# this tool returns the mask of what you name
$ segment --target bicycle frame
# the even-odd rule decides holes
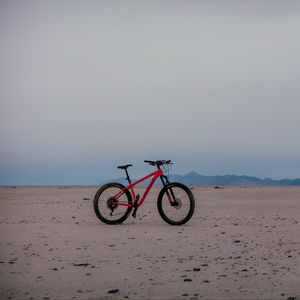
[[[138,207],[142,205],[148,193],[152,187],[157,178],[163,176],[163,173],[161,169],[157,169],[157,170],[138,180],[132,183],[131,182],[122,190],[112,197],[116,199],[123,194],[124,194],[125,190],[129,190],[131,193],[134,203],[132,204],[123,203],[117,202],[113,202],[114,204],[122,206],[133,207]],[[151,181],[140,199],[137,199],[134,190],[134,186],[146,180],[152,177]]]

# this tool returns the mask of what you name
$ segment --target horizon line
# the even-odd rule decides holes
[[[56,186],[60,187],[67,186],[98,186],[107,183],[107,182],[122,179],[126,179],[126,177],[122,176],[121,177],[113,178],[96,183],[62,183],[64,182],[58,183],[6,183],[0,183],[0,187],[12,187],[17,186],[21,187],[40,186]],[[217,177],[215,176],[223,177],[228,176],[247,177],[256,178],[261,180],[265,180],[280,181],[287,180],[291,181],[300,179],[300,177],[290,178],[284,178],[276,179],[269,177],[263,177],[265,178],[249,175],[226,174],[220,175],[221,174],[210,175],[206,175],[200,174],[197,172],[193,170],[192,170],[184,174],[170,174],[170,176],[184,176],[182,177],[189,175],[190,173],[194,173],[197,175],[207,177]],[[234,186],[234,184],[231,185]]]

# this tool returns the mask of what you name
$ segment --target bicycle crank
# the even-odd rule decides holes
[[[140,197],[139,193],[136,197],[136,201],[135,201],[133,206],[134,208],[132,215],[132,217],[136,218],[136,213],[139,206],[138,207],[138,202],[140,198]]]

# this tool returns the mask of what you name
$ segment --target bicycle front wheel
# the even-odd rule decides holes
[[[115,204],[117,203],[124,204],[124,205],[128,204],[132,205],[132,199],[131,195],[128,190],[124,190],[125,186],[119,183],[109,183],[102,186],[97,192],[94,198],[94,209],[97,216],[101,221],[107,224],[119,224],[126,220],[132,209],[132,206],[126,206]]]
[[[169,224],[174,225],[182,225],[189,221],[193,215],[195,208],[195,202],[194,197],[190,189],[186,186],[180,183],[173,182],[167,185],[162,189],[158,197],[157,205],[159,213],[163,220]]]

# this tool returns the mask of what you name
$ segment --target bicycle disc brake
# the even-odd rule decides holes
[[[175,198],[171,203],[171,206],[177,209],[181,208],[182,204],[182,202],[179,198]]]

